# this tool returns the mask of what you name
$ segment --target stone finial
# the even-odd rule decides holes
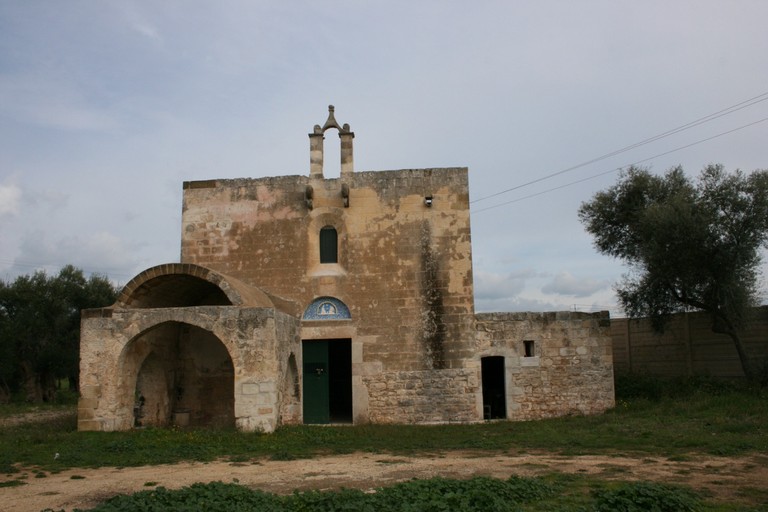
[[[341,133],[342,129],[336,120],[334,114],[335,108],[332,104],[328,106],[329,113],[328,118],[322,128],[323,133],[330,128],[335,128]]]

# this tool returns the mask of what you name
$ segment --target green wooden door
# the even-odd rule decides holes
[[[330,422],[329,394],[329,368],[328,341],[303,341],[303,410],[304,424],[326,424]]]

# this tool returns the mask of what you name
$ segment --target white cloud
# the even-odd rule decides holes
[[[107,232],[101,232],[83,235],[76,234],[54,240],[39,231],[27,233],[20,245],[20,251],[16,260],[20,266],[26,269],[31,267],[47,269],[56,269],[68,263],[82,269],[87,273],[95,273],[106,274],[119,280],[126,280],[132,276],[126,274],[124,269],[134,269],[140,266],[136,252],[117,236]]]
[[[0,186],[0,219],[7,217],[14,217],[18,215],[20,211],[20,205],[22,197],[22,191],[18,186],[12,183],[2,183]]]
[[[503,274],[475,270],[473,273],[474,279],[475,296],[479,300],[489,300],[508,299],[516,296],[524,290],[528,281],[533,278],[539,277],[537,273],[530,269]]]
[[[600,280],[589,278],[578,278],[567,272],[560,272],[550,282],[543,286],[541,290],[545,293],[582,298],[590,296],[609,287],[611,282],[604,280]]]
[[[61,189],[47,187],[34,190],[24,195],[24,203],[25,209],[40,211],[44,208],[46,213],[53,213],[66,209],[70,200],[69,192]]]
[[[511,296],[494,299],[476,297],[475,308],[476,312],[514,312],[537,311],[554,311],[569,310],[569,305],[534,298],[519,296]]]
[[[89,103],[77,86],[66,76],[40,77],[31,74],[19,74],[15,75],[0,75],[0,110],[20,122],[53,128],[79,131],[104,130],[113,128],[116,124],[111,114],[105,110]]]

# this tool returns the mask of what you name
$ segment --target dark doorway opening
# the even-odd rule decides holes
[[[225,346],[212,332],[193,325],[177,322],[166,322],[155,326],[141,334],[130,343],[126,350],[124,372],[135,375],[135,386],[126,389],[125,404],[133,407],[133,426],[163,427],[172,425],[202,427],[235,427],[234,404],[234,367],[230,356]]]
[[[303,340],[303,403],[304,423],[313,424],[338,423],[352,423],[352,384],[351,339],[332,339],[330,340]]]
[[[491,356],[481,358],[483,409],[484,419],[504,419],[507,417],[506,406],[504,357],[500,356]]]

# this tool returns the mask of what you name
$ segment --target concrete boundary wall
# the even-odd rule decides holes
[[[649,319],[611,319],[614,366],[616,373],[644,373],[665,377],[700,375],[728,378],[744,377],[738,356],[732,341],[728,336],[711,332],[711,319],[704,313],[697,312],[674,315],[663,334],[654,333]],[[768,363],[768,305],[754,309],[750,319],[743,330],[743,340],[756,368]]]

